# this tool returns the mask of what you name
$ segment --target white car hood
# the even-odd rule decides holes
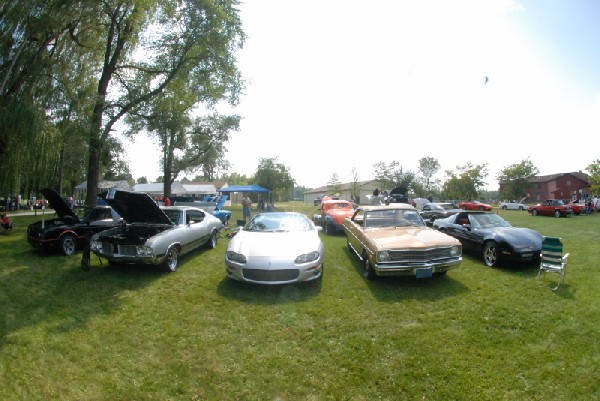
[[[296,258],[299,255],[319,250],[320,246],[320,239],[316,230],[289,233],[283,232],[257,232],[241,230],[233,237],[228,246],[228,250],[244,255],[249,258],[254,257],[264,257],[266,256],[275,258],[288,257]]]

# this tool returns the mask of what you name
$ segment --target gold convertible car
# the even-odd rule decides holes
[[[441,276],[449,270],[458,268],[462,261],[462,246],[458,240],[448,235],[427,227],[416,209],[410,205],[401,203],[395,203],[385,206],[361,206],[357,208],[353,216],[345,219],[343,223],[349,249],[357,255],[363,262],[363,276],[368,279],[373,279],[379,276],[413,276],[419,278],[431,277],[435,274]]]

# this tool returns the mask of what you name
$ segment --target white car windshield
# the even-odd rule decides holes
[[[312,225],[306,216],[296,213],[262,213],[257,215],[246,225],[244,229],[250,231],[277,232],[297,232],[312,230]]]

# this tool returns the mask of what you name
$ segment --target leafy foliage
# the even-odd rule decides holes
[[[527,196],[527,191],[531,186],[529,180],[539,174],[539,170],[528,158],[518,163],[513,164],[502,169],[497,178],[500,181],[502,188],[500,192],[500,196],[505,199],[520,199]]]
[[[276,200],[284,199],[287,200],[292,193],[295,182],[291,176],[288,167],[283,164],[278,162],[278,158],[260,158],[256,173],[255,172],[254,182],[259,185],[272,191]]]
[[[463,166],[457,166],[457,171],[446,171],[448,178],[443,187],[442,196],[447,199],[466,199],[470,200],[477,199],[479,193],[483,187],[485,177],[487,177],[487,164],[481,165],[473,165],[472,163],[468,163]]]

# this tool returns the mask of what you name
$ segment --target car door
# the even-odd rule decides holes
[[[191,209],[186,209],[184,212],[185,223],[181,235],[182,254],[203,245],[210,238],[210,228],[203,212],[199,210]]]

